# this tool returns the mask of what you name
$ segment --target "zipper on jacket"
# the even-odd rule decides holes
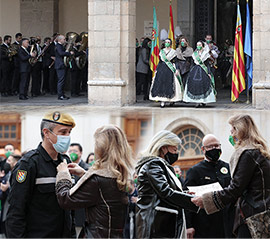
[[[101,189],[99,188],[100,193],[101,197],[107,208],[108,212],[109,222],[108,237],[109,239],[111,236],[111,215],[110,208],[103,196]]]

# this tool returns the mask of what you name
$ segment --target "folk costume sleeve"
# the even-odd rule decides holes
[[[35,177],[36,171],[35,167],[34,162],[23,158],[18,165],[13,172],[10,180],[11,188],[8,199],[10,204],[7,214],[6,225],[7,238],[21,238],[25,237],[26,229],[26,223],[27,211],[31,204],[30,198],[35,184]]]
[[[191,201],[192,196],[188,194],[186,194],[180,191],[175,190],[170,186],[164,170],[159,163],[153,161],[149,167],[149,174],[148,172],[149,181],[151,184],[153,188],[162,200],[166,201],[169,203],[179,207],[187,209],[193,211],[198,211],[198,209]]]

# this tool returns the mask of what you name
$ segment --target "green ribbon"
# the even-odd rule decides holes
[[[199,64],[202,68],[207,74],[207,75],[209,74],[208,69],[204,63],[202,61],[198,53],[198,51],[194,51],[194,53],[195,57]],[[210,70],[211,79],[210,83],[211,83],[212,88],[215,95],[217,94],[215,88],[215,84],[214,77],[211,71]]]
[[[163,49],[161,51],[161,55],[164,61],[171,71],[175,74],[176,72],[176,70],[172,63],[168,60],[165,53]],[[183,85],[182,80],[180,75],[176,75],[177,78],[179,82],[181,89],[182,93],[183,91]]]

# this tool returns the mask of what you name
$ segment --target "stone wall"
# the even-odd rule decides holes
[[[270,103],[269,99],[270,95],[270,46],[269,42],[270,36],[270,0],[253,0],[253,105],[258,108],[270,109]]]
[[[89,33],[89,57],[88,94],[89,104],[94,105],[117,105],[119,106],[132,103],[135,101],[135,54],[136,4],[136,0],[88,0],[89,8],[89,17],[88,21]]]
[[[58,7],[58,0],[20,0],[21,24],[21,31],[25,37],[35,36],[39,35],[43,38],[48,36],[52,36],[55,31],[56,33],[59,29],[58,22],[59,24],[58,15],[59,14]]]

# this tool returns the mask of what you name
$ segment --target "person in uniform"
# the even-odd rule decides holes
[[[203,139],[203,144],[202,149],[205,156],[205,159],[194,166],[187,171],[186,179],[184,184],[184,188],[187,188],[189,186],[200,186],[213,183],[218,182],[223,188],[229,185],[231,178],[230,173],[229,164],[219,159],[221,154],[221,145],[219,140],[212,134],[207,134]],[[187,226],[187,230],[188,238],[232,238],[232,228],[233,214],[234,210],[228,210],[228,208],[216,213],[212,215],[207,215],[204,210],[200,210],[198,214],[192,212],[186,211]]]
[[[70,135],[72,128],[76,126],[73,118],[67,114],[59,112],[48,113],[42,120],[41,125],[41,133],[42,141],[36,149],[30,151],[24,155],[13,171],[10,181],[11,187],[8,200],[10,204],[7,214],[6,225],[7,236],[10,238],[65,238],[75,237],[75,230],[70,211],[63,210],[58,204],[55,191],[55,186],[57,170],[57,166],[64,161],[70,163],[69,156],[62,154],[67,151],[70,143]]]

